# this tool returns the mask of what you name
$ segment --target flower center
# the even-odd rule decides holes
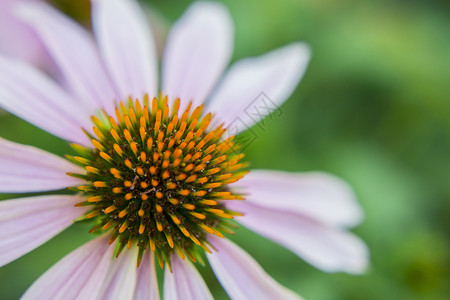
[[[85,167],[87,174],[69,174],[85,179],[87,183],[76,188],[88,197],[86,201],[76,205],[93,207],[84,217],[95,220],[95,225],[89,232],[111,231],[110,244],[117,240],[117,256],[127,246],[137,245],[139,249],[138,265],[145,250],[150,249],[155,253],[161,266],[166,262],[170,265],[170,257],[175,250],[181,258],[185,259],[185,254],[194,262],[201,260],[201,253],[208,250],[207,234],[213,234],[223,238],[221,231],[230,233],[232,225],[228,220],[238,213],[226,209],[225,200],[243,199],[241,195],[235,194],[228,185],[242,178],[246,172],[242,170],[246,165],[240,162],[244,155],[237,152],[239,147],[234,142],[234,137],[223,139],[225,129],[220,126],[211,130],[208,128],[213,115],[207,114],[202,118],[202,105],[190,112],[191,103],[184,112],[178,114],[180,102],[176,100],[173,108],[170,113],[166,97],[161,100],[155,98],[150,102],[145,96],[143,108],[137,99],[134,104],[130,99],[127,104],[120,103],[116,109],[115,117],[109,116],[104,112],[98,117],[91,117],[95,125],[93,129],[96,137],[89,135],[95,148],[91,149],[78,145],[72,147],[81,155],[68,158]]]

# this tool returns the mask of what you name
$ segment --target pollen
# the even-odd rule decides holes
[[[170,267],[170,257],[175,252],[183,259],[188,256],[193,262],[202,261],[201,253],[210,249],[207,240],[209,233],[223,238],[221,231],[230,233],[235,226],[230,220],[239,213],[226,209],[226,200],[243,200],[243,195],[234,193],[230,185],[245,176],[247,164],[240,161],[244,157],[240,152],[234,137],[225,136],[226,132],[222,125],[215,128],[211,126],[212,114],[203,114],[203,106],[193,108],[190,103],[186,110],[179,112],[180,100],[175,100],[173,108],[169,109],[167,97],[154,98],[150,100],[147,96],[141,101],[128,99],[126,103],[120,102],[115,109],[115,116],[110,116],[103,112],[97,117],[92,117],[95,136],[89,135],[93,145],[92,149],[73,144],[73,149],[81,155],[68,158],[86,169],[86,174],[71,174],[85,179],[86,183],[78,187],[79,191],[87,196],[87,200],[76,205],[92,207],[84,217],[96,223],[90,232],[101,231],[111,232],[110,244],[117,240],[116,252],[118,256],[125,246],[130,247],[134,244],[139,248],[138,265],[145,251],[153,251],[162,267],[166,262]]]

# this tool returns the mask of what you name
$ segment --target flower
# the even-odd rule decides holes
[[[233,136],[226,137],[226,126],[238,117],[247,127],[258,121],[240,113],[262,91],[279,105],[291,94],[305,71],[309,58],[308,47],[300,43],[294,43],[262,56],[238,61],[222,76],[232,51],[232,21],[226,9],[220,3],[198,2],[190,7],[169,33],[162,61],[162,93],[158,92],[156,51],[146,22],[137,4],[130,0],[92,0],[92,15],[96,44],[87,31],[51,7],[42,3],[23,5],[17,9],[18,16],[33,28],[64,76],[64,85],[60,85],[33,66],[22,61],[0,58],[0,106],[29,122],[71,143],[78,155],[67,157],[71,162],[41,150],[0,139],[0,192],[15,193],[54,191],[68,187],[77,190],[77,195],[43,195],[0,202],[0,265],[4,265],[37,247],[69,226],[74,219],[86,218],[94,220],[91,232],[100,235],[66,256],[38,279],[24,294],[23,299],[158,299],[159,294],[155,271],[155,261],[164,268],[164,299],[212,299],[211,294],[192,262],[202,261],[204,253],[217,277],[232,299],[300,299],[297,295],[273,280],[253,258],[222,235],[233,230],[232,218],[256,232],[287,247],[312,264],[325,271],[362,272],[367,262],[367,250],[361,241],[345,230],[361,222],[362,214],[350,188],[340,180],[324,173],[297,174],[260,170],[247,173],[243,154]]]

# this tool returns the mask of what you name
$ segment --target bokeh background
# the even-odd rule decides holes
[[[258,55],[294,41],[304,40],[311,45],[313,57],[305,77],[295,94],[281,107],[282,113],[266,120],[264,128],[254,127],[259,138],[246,149],[252,167],[296,171],[324,170],[342,177],[353,186],[366,214],[365,222],[353,230],[366,241],[371,251],[371,264],[365,275],[327,274],[316,270],[288,251],[241,228],[233,238],[259,261],[263,267],[281,283],[309,299],[448,299],[450,292],[450,181],[450,5],[448,1],[326,0],[226,0],[236,25],[234,60],[248,56]],[[60,258],[89,239],[88,224],[76,224],[38,249],[0,269],[0,299],[17,299],[34,280]],[[71,151],[64,142],[4,112],[0,116],[0,136],[18,142],[34,145],[61,155]],[[143,1],[158,29],[162,38],[166,28],[179,17],[190,1],[172,0]],[[51,1],[82,23],[89,27],[88,1],[55,0]],[[208,268],[199,268],[217,299],[228,299]],[[0,195],[2,200],[18,195]]]

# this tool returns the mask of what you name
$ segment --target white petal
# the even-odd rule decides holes
[[[132,300],[136,286],[137,274],[137,248],[134,247],[129,250],[125,249],[113,262],[110,266],[98,297],[100,299],[108,300],[109,299]]]
[[[277,171],[259,170],[253,170],[238,183],[247,188],[246,193],[248,193],[247,200],[249,202],[269,208],[295,212],[329,225],[347,227],[353,226],[360,223],[363,218],[363,213],[350,186],[339,178],[328,174],[319,172],[299,173],[293,173]]]
[[[152,251],[151,255],[147,250],[143,257],[140,265],[138,271],[136,288],[134,296],[134,300],[158,300],[160,299],[158,286],[155,265],[155,259]]]
[[[95,45],[93,40],[87,31],[78,24],[51,7],[42,3],[27,3],[19,6],[18,13],[24,21],[28,23],[44,43],[46,47],[58,65],[63,74],[72,93],[78,96],[83,105],[92,109],[93,113],[101,107],[105,108],[109,113],[113,113],[113,101],[117,98],[110,81],[103,67]]]
[[[107,274],[108,269],[112,263],[112,257],[114,246],[108,245],[108,236],[104,235],[89,242],[80,247],[66,256],[40,277],[25,293],[22,298],[23,300],[44,299],[96,299],[102,283]]]
[[[125,98],[131,95],[140,99],[147,92],[151,97],[156,96],[158,91],[157,82],[157,56],[152,34],[144,15],[136,1],[132,0],[91,0],[92,6],[92,13],[94,32],[107,67],[119,91],[121,97]]]
[[[164,279],[164,300],[202,300],[213,299],[213,298],[203,279],[195,267],[188,261],[183,261],[176,255],[172,255],[172,274],[166,267]]]
[[[72,224],[72,221],[86,212],[86,208],[77,208],[73,205],[84,200],[84,198],[78,196],[58,195],[41,196],[0,201],[0,267],[16,259],[41,245]]]
[[[194,105],[199,105],[204,102],[228,63],[233,49],[233,25],[231,17],[225,6],[217,2],[196,2],[190,6],[183,16],[174,25],[167,39],[162,65],[162,90],[172,100],[178,97],[186,104],[192,99]]]
[[[368,251],[364,243],[357,237],[342,230],[330,227],[295,212],[290,212],[286,210],[279,210],[261,205],[252,202],[240,201],[235,201],[226,204],[228,208],[244,213],[244,216],[237,218],[238,222],[252,230],[286,247],[316,267],[324,271],[331,272],[344,271],[350,273],[360,273],[364,271],[368,262]]]
[[[234,128],[234,135],[258,122],[268,114],[275,111],[291,94],[294,91],[305,71],[310,57],[310,52],[308,47],[301,43],[294,43],[259,57],[244,59],[235,63],[227,73],[208,105],[206,110],[216,113],[217,119]]]
[[[222,285],[225,289],[231,299],[250,300],[256,299],[261,300],[271,300],[284,299],[282,300],[294,299],[298,300],[302,298],[281,285],[268,275],[256,261],[246,252],[228,240],[210,236],[209,240],[218,251],[211,254],[207,254],[208,259],[214,272]]]
[[[66,175],[67,172],[84,174],[83,169],[55,155],[33,147],[17,144],[0,138],[0,193],[16,193],[33,192],[55,190],[78,185],[84,182],[80,179]]]
[[[90,145],[89,140],[81,129],[83,127],[89,129],[91,125],[90,117],[88,111],[73,99],[63,90],[54,83],[51,79],[35,68],[22,62],[9,60],[0,57],[0,107],[53,134],[64,139],[86,145]]]

